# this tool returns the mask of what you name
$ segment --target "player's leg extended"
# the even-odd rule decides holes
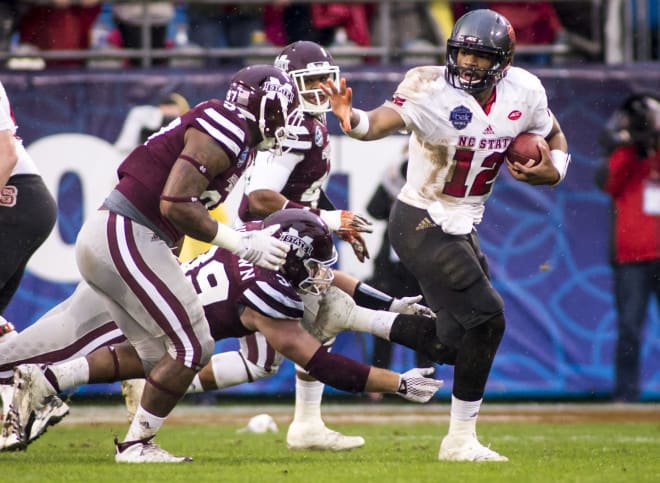
[[[185,461],[171,455],[150,443],[169,413],[185,392],[197,371],[210,360],[214,345],[202,306],[192,286],[185,278],[177,262],[164,242],[154,239],[152,231],[119,215],[100,211],[88,219],[79,235],[76,248],[78,266],[84,278],[107,297],[106,304],[113,318],[139,355],[148,373],[147,383],[139,406],[124,442],[117,445],[116,461],[146,462],[141,455],[153,455],[155,459],[148,461]],[[126,456],[134,453],[137,459]],[[144,332],[150,335],[145,339]]]
[[[437,337],[440,342],[455,351],[455,368],[449,432],[442,442],[439,457],[444,460],[479,461],[506,461],[506,458],[480,444],[476,436],[476,423],[490,369],[505,327],[502,299],[489,282],[487,263],[479,248],[476,232],[463,236],[448,235],[432,223],[421,223],[427,215],[426,211],[395,201],[390,220],[389,229],[390,239],[401,260],[419,281],[426,300],[437,315]]]
[[[111,319],[104,307],[103,301],[86,283],[81,282],[71,296],[48,312],[38,320],[6,343],[0,352],[0,382],[13,384],[14,367],[22,364],[70,361],[87,354],[100,347],[125,340],[124,336]],[[16,393],[11,385],[11,398],[2,398],[6,406],[1,447],[5,449],[21,449],[44,433],[48,426],[55,424],[65,417],[69,410],[67,405],[54,395],[55,391],[49,390],[37,398],[30,395],[34,388],[38,394],[39,382],[29,377],[29,381],[18,381],[22,392]],[[32,422],[29,428],[21,424],[21,419],[28,420],[33,411]],[[10,402],[15,410],[9,411]],[[22,406],[24,414],[18,412]]]

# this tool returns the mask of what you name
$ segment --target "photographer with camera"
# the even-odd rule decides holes
[[[649,300],[653,294],[660,304],[660,98],[647,94],[633,94],[627,98],[609,120],[599,140],[609,156],[607,160],[596,172],[596,184],[612,197],[613,219],[610,248],[613,270],[618,332],[615,357],[615,381],[613,400],[623,402],[631,402],[640,400],[640,349]]]

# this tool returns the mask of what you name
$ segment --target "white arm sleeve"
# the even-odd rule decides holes
[[[256,157],[254,165],[251,170],[249,181],[245,188],[245,194],[249,194],[254,191],[266,189],[281,192],[297,164],[304,159],[304,154],[290,152],[276,157],[267,152],[259,152]]]

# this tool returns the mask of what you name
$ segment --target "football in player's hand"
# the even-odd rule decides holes
[[[549,149],[547,142],[542,136],[531,133],[522,133],[513,139],[506,152],[506,157],[510,163],[518,162],[524,165],[531,159],[536,161],[530,166],[535,166],[540,163],[542,157],[539,145],[544,145]]]

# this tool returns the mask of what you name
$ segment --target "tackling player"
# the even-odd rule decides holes
[[[440,446],[439,459],[459,461],[507,461],[506,457],[481,444],[476,437],[476,423],[490,369],[505,329],[502,299],[490,283],[487,261],[480,249],[475,226],[481,221],[486,201],[505,158],[504,153],[510,141],[523,131],[544,135],[551,149],[542,149],[542,161],[536,166],[507,162],[507,169],[515,179],[535,185],[557,185],[564,177],[570,160],[566,139],[557,121],[548,108],[545,90],[538,78],[526,70],[512,66],[516,35],[508,20],[492,10],[482,9],[468,12],[458,19],[448,40],[446,65],[413,68],[408,72],[389,101],[368,113],[352,107],[352,92],[343,78],[338,84],[330,80],[323,89],[331,98],[332,108],[346,134],[359,140],[374,140],[405,130],[410,131],[407,181],[393,207],[388,229],[391,242],[401,260],[418,280],[427,302],[437,315],[437,336],[448,348],[447,356],[455,366],[449,429]]]
[[[205,305],[206,317],[214,340],[240,336],[259,330],[278,352],[291,359],[320,380],[346,391],[367,391],[399,393],[404,398],[418,402],[427,402],[443,383],[427,377],[432,370],[413,369],[402,375],[364,365],[342,356],[330,353],[300,325],[304,307],[297,292],[323,293],[332,282],[333,272],[330,267],[336,260],[336,253],[328,227],[315,215],[303,210],[283,210],[268,217],[263,223],[264,228],[277,227],[276,236],[292,247],[282,268],[277,272],[266,270],[215,247],[186,265],[186,276]],[[14,384],[15,392],[9,417],[5,422],[5,428],[12,427],[12,434],[4,434],[3,449],[20,449],[26,445],[37,412],[52,401],[57,392],[85,383],[106,382],[145,376],[137,345],[107,343],[89,355],[41,368],[34,364],[20,365],[15,369]],[[89,312],[80,323],[99,326],[95,334],[78,340],[79,351],[95,337],[98,341],[101,331],[106,334],[106,341],[120,334],[108,319],[109,314],[99,310],[98,295],[81,283],[78,299],[79,310]],[[180,462],[188,459],[171,455],[152,443],[153,435],[144,437],[139,443],[117,443],[116,462]],[[60,317],[58,323],[70,326],[71,317]],[[334,335],[332,327],[320,327],[321,331]],[[60,310],[71,311],[74,307],[65,307]],[[91,300],[82,302],[81,295]]]

